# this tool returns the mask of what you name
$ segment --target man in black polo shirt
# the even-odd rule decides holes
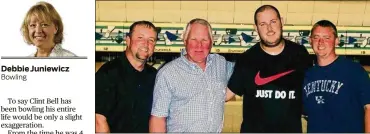
[[[152,56],[157,38],[157,33],[153,24],[147,21],[139,21],[134,23],[130,27],[129,34],[126,39],[127,48],[126,49],[122,56],[104,64],[98,71],[95,76],[96,90],[95,100],[96,126],[96,132],[109,132],[113,133],[136,132],[143,132],[141,133],[149,132],[149,119],[151,111],[153,90],[155,78],[157,71],[156,69],[146,64],[147,59]]]
[[[243,97],[243,121],[240,132],[245,133],[268,133],[272,132],[277,133],[301,133],[301,115],[302,108],[301,93],[304,75],[304,71],[309,67],[312,66],[312,62],[307,51],[304,46],[284,39],[282,33],[283,22],[277,9],[270,5],[264,5],[257,9],[254,16],[255,24],[255,28],[261,39],[261,41],[242,54],[236,62],[234,70],[228,84],[227,98],[231,98],[234,93]]]

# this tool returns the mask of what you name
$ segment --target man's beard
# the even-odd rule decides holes
[[[262,43],[259,43],[266,47],[270,47],[270,48],[278,46],[282,40],[283,39],[282,34],[281,35],[274,44],[270,42],[265,41],[262,37],[260,42]]]
[[[141,59],[139,53],[136,53],[135,56],[138,61],[142,62],[146,62],[148,60],[145,58],[143,59],[142,57]]]
[[[258,32],[258,34],[261,38],[259,39],[262,41],[260,41],[263,45],[263,46],[271,48],[278,46],[281,41],[282,41],[283,37],[283,30],[281,26],[280,28],[280,36],[274,44],[272,42],[268,42],[261,37],[263,36],[260,36],[260,32]]]

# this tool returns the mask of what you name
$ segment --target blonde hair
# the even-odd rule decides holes
[[[183,35],[183,39],[185,42],[188,38],[189,32],[190,34],[191,25],[194,24],[200,24],[208,27],[208,30],[209,36],[211,40],[211,44],[213,44],[214,40],[213,42],[212,29],[212,28],[208,21],[204,20],[205,19],[196,18],[194,19],[192,19],[187,25],[185,31]]]
[[[35,5],[30,8],[25,17],[21,27],[21,31],[24,38],[27,44],[32,44],[32,42],[29,36],[29,31],[28,26],[30,22],[30,20],[32,16],[36,16],[37,18],[42,20],[48,23],[53,23],[57,29],[57,31],[54,38],[54,42],[57,46],[57,44],[61,44],[63,40],[63,25],[62,20],[60,16],[53,6],[49,3],[41,1],[42,2],[39,2]]]

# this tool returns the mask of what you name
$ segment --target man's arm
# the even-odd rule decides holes
[[[166,132],[166,119],[169,115],[170,104],[172,99],[172,95],[170,82],[167,77],[169,77],[166,71],[170,71],[171,74],[171,70],[168,70],[168,66],[164,66],[158,73],[157,75],[153,93],[153,99],[151,115],[149,122],[149,132]]]
[[[353,76],[357,76],[358,77],[355,84],[358,86],[359,92],[359,97],[361,100],[361,102],[364,107],[364,123],[365,131],[366,133],[370,133],[370,94],[370,81],[369,76],[365,69],[360,65],[358,63],[358,68],[350,69],[353,70]]]
[[[244,92],[245,76],[246,75],[244,69],[245,69],[244,62],[246,59],[244,58],[244,54],[239,56],[236,62],[227,62],[228,78],[227,76],[228,82],[226,90],[226,96],[225,101],[229,101],[231,99],[235,96],[235,94],[239,96],[243,96]]]
[[[235,97],[235,93],[234,93],[228,88],[226,88],[226,95],[225,102],[229,101],[230,100],[234,97]]]
[[[110,132],[108,124],[105,116],[100,114],[95,114],[96,118],[95,116],[95,126],[96,126],[95,130],[96,128],[95,132],[98,133],[108,133]]]
[[[366,104],[368,105],[365,105],[365,133],[370,133],[370,104]]]
[[[227,80],[229,81],[232,74],[234,70],[235,64],[235,62],[231,62],[227,61],[226,63],[227,73]],[[226,95],[225,102],[226,102],[232,99],[235,95],[235,93],[233,93],[227,86],[226,89]]]
[[[160,117],[154,116],[152,115],[149,122],[149,132],[152,133],[165,133],[166,131],[166,117]]]
[[[113,109],[115,99],[116,93],[115,89],[110,86],[116,83],[111,79],[116,77],[111,75],[116,73],[110,73],[111,71],[115,72],[115,71],[111,69],[111,63],[109,62],[101,66],[101,68],[96,72],[95,77],[95,129],[96,133],[109,133],[110,129],[108,124],[108,120],[109,116],[108,111],[112,111]]]

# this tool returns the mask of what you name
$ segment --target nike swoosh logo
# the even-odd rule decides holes
[[[275,75],[264,78],[261,78],[260,76],[260,72],[259,70],[255,77],[255,81],[256,85],[260,85],[258,86],[264,85],[279,78],[284,76],[296,70],[291,70],[277,74],[275,74]]]

